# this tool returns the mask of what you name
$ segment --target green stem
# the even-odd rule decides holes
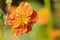
[[[4,30],[2,30],[2,36],[1,40],[4,40]]]
[[[2,33],[2,39],[0,40],[4,40],[4,30]]]
[[[51,35],[53,27],[52,29],[53,26],[52,21],[52,13],[51,15],[52,12],[51,7],[50,0],[44,0],[45,7],[49,9],[48,10],[50,14],[50,18],[49,22],[47,26],[48,30],[48,38],[49,40],[53,40],[52,35]]]
[[[1,40],[4,40],[4,33],[5,33],[4,29],[2,29],[2,33]]]

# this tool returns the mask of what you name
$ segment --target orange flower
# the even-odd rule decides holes
[[[44,25],[48,23],[50,16],[49,12],[46,8],[42,8],[39,12],[39,13],[37,17],[38,18],[37,23],[41,24],[39,25]]]
[[[21,3],[16,9],[14,12],[10,12],[10,13],[7,18],[7,20],[8,24],[12,26],[12,30],[15,35],[19,35],[24,34],[30,31],[31,31],[32,28],[31,28],[34,22],[35,24],[36,20],[35,19],[37,14],[35,10],[33,10],[33,9],[30,5],[29,3],[25,2],[21,2]]]

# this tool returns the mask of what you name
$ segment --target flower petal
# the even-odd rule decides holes
[[[33,10],[30,4],[26,2],[21,2],[20,6],[19,7],[23,9],[23,11],[27,14],[25,15],[30,16],[32,14]]]

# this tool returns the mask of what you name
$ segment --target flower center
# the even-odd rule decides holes
[[[22,11],[24,10],[20,11],[22,10],[18,7],[16,11],[17,15],[15,16],[19,16],[19,19],[20,23],[24,24],[28,24],[28,23],[30,19],[29,15],[28,17],[26,13],[27,12]],[[21,13],[20,14],[20,12],[21,12]]]
[[[25,12],[21,17],[21,23],[27,24],[29,22],[30,18],[31,17],[26,16]]]

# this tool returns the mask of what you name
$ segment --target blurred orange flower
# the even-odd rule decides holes
[[[12,26],[12,30],[15,35],[19,35],[24,34],[30,31],[31,31],[32,28],[31,28],[34,22],[35,23],[36,22],[35,17],[36,19],[37,14],[35,10],[31,7],[29,3],[25,2],[21,2],[21,4],[15,9],[11,8],[14,9],[10,11],[10,15],[9,13],[7,19],[8,24]],[[14,12],[12,12],[13,10]],[[14,11],[14,10],[15,10],[16,11]]]
[[[51,30],[51,37],[54,39],[52,40],[56,40],[56,38],[60,37],[60,30],[59,30],[53,29],[55,30]],[[46,34],[48,34],[48,28],[46,31]]]
[[[60,35],[60,30],[53,30],[52,33],[52,37],[55,38],[59,37]]]
[[[41,24],[39,25],[44,25],[48,23],[50,16],[50,14],[48,10],[46,9],[48,8],[42,8],[38,13],[37,19],[38,17],[37,23]]]

